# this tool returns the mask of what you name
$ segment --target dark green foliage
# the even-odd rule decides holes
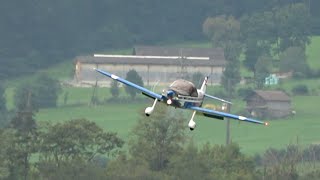
[[[271,148],[267,150],[266,151],[262,158],[262,164],[264,168],[263,177],[267,179],[288,179],[293,180],[298,179],[299,175],[297,171],[297,164],[302,161],[301,160],[301,153],[298,146],[294,145],[289,145],[285,148],[287,149],[279,150],[278,150]]]
[[[36,123],[34,117],[33,111],[25,111],[18,111],[15,117],[10,121],[10,126],[13,130],[13,138],[9,147],[8,148],[7,154],[9,158],[10,163],[9,167],[11,176],[16,176],[22,179],[27,179],[30,169],[30,157],[39,150],[37,150],[38,136]]]
[[[269,54],[270,49],[267,49],[271,47],[265,47],[269,45],[266,45],[265,43],[264,47],[260,44],[256,41],[258,40],[252,40],[248,39],[245,45],[245,59],[243,62],[243,63],[248,70],[255,71],[255,65],[257,62],[260,56],[265,53],[265,54]]]
[[[319,180],[320,178],[320,170],[315,170],[311,172],[304,175],[299,178],[299,180]]]
[[[143,87],[144,85],[144,84],[141,77],[137,72],[137,71],[133,69],[131,70],[126,74],[126,78],[125,79],[131,82]],[[136,95],[136,94],[141,91],[139,91],[134,88],[129,86],[125,86],[125,89],[128,94],[129,94],[132,99],[134,99]]]
[[[6,100],[4,96],[5,91],[5,87],[4,89],[2,82],[0,82],[0,112],[7,111],[6,104]]]
[[[255,83],[257,88],[260,89],[264,87],[265,82],[265,78],[270,75],[272,68],[272,61],[273,61],[272,57],[268,56],[261,56],[260,58],[259,56],[257,63],[255,65]]]
[[[242,98],[243,99],[244,99],[250,96],[250,94],[251,96],[253,92],[253,88],[249,87],[247,88],[241,88],[237,90],[237,92],[238,96]]]
[[[5,92],[5,88],[4,88],[2,83],[0,80],[0,128],[5,127],[6,127],[9,121],[8,115],[8,111],[6,105]]]
[[[170,158],[179,153],[182,149],[184,143],[186,139],[186,130],[185,121],[183,117],[178,111],[172,112],[170,108],[162,104],[158,104],[155,110],[151,116],[147,118],[144,113],[133,130],[133,137],[130,144],[130,152],[133,157],[140,159],[148,163],[151,170],[159,171],[165,169],[170,161]]]
[[[118,158],[114,160],[109,163],[106,170],[106,179],[112,179],[127,180],[125,179],[136,180],[146,179],[151,180],[164,180],[168,179],[169,180],[168,175],[164,173],[166,172],[152,171],[150,168],[147,162],[142,159],[136,158],[130,158],[125,154],[121,154],[121,155],[117,157]]]
[[[211,41],[214,47],[221,47],[224,49],[224,53],[225,57],[228,62],[222,76],[221,83],[230,96],[234,93],[236,84],[240,82],[241,78],[239,68],[240,70],[240,64],[239,57],[242,51],[242,44],[239,42],[240,38],[240,22],[236,20],[233,16],[225,17],[227,16],[219,16],[215,17],[210,17],[206,19],[203,25],[203,31],[208,37]]]
[[[112,98],[117,99],[119,96],[120,92],[119,87],[119,83],[116,81],[111,81],[111,86],[110,90],[112,97]]]
[[[55,107],[59,92],[60,92],[61,88],[60,84],[57,80],[53,79],[48,76],[43,74],[39,76],[34,80],[30,82],[25,82],[23,83],[16,89],[14,99],[16,108],[20,110],[30,109],[35,110],[42,108]]]
[[[288,72],[291,71],[295,74],[301,74],[302,76],[307,74],[309,70],[309,68],[306,61],[306,56],[305,52],[302,48],[298,47],[290,47],[284,51],[280,56],[280,70],[284,72]]]
[[[292,88],[292,90],[291,90],[294,95],[307,95],[309,94],[309,90],[307,86],[302,84],[298,85],[297,85]]]
[[[310,41],[309,36],[310,36],[311,18],[307,8],[305,4],[301,3],[297,3],[281,7],[275,8],[274,11],[275,22],[277,23],[277,33],[280,39],[279,46],[278,45],[279,52],[283,52],[285,50],[290,47],[301,47],[304,51],[306,46]]]
[[[251,15],[246,15],[241,18],[241,31],[243,41],[245,45],[245,59],[244,64],[249,70],[253,70],[254,66],[261,55],[279,54],[284,51],[288,48],[294,46],[301,48],[304,52],[306,45],[311,42],[309,38],[310,34],[310,17],[305,5],[302,2],[297,4],[292,4],[285,6],[278,6],[274,8],[267,11],[260,11],[256,12]]]
[[[90,179],[97,180],[104,180],[105,178],[105,173],[103,168],[94,163],[81,160],[77,159],[72,159],[74,160],[62,160],[62,162],[60,162],[59,166],[56,166],[55,162],[51,161],[42,161],[38,162],[36,167],[37,171],[31,174],[31,179],[38,180],[44,180],[42,179],[53,180],[61,179],[68,180],[86,180]]]
[[[53,125],[49,125],[45,127],[41,132],[40,137],[41,141],[40,146],[40,155],[44,160],[53,161],[59,166],[60,163],[63,163],[63,160],[78,159],[89,161],[93,159],[96,155],[103,154],[113,155],[114,150],[118,148],[122,147],[124,142],[118,137],[116,133],[106,132],[95,123],[84,119],[75,119],[64,123],[60,123]]]
[[[0,129],[0,140],[1,138],[0,145],[0,179],[5,179],[9,177],[10,175],[10,158],[8,155],[10,148],[11,144],[13,141],[14,136],[12,131]]]
[[[228,62],[228,64],[225,69],[222,77],[221,82],[225,90],[227,95],[230,96],[231,94],[231,97],[234,93],[236,85],[240,82],[241,78],[239,69],[240,65],[240,62],[236,61],[234,62]]]
[[[73,57],[78,54],[121,47],[130,47],[134,44],[153,44],[159,42],[194,40],[204,40],[201,28],[204,19],[224,14],[233,16],[238,19],[244,15],[253,16],[262,12],[261,18],[268,16],[262,13],[282,8],[284,12],[292,13],[288,17],[290,21],[289,26],[280,21],[272,21],[279,24],[279,29],[283,29],[281,35],[285,32],[295,36],[301,34],[300,28],[308,31],[312,28],[313,32],[319,34],[320,19],[318,10],[319,4],[318,0],[284,0],[278,1],[262,0],[258,1],[250,0],[227,1],[219,0],[210,1],[206,0],[191,1],[170,0],[158,1],[138,1],[122,0],[96,1],[92,2],[81,0],[72,0],[66,1],[58,0],[54,3],[49,0],[44,0],[40,2],[34,0],[22,3],[17,0],[8,1],[1,2],[0,7],[6,7],[0,10],[1,21],[0,44],[2,63],[0,67],[0,80],[27,73],[31,74],[40,68],[47,67],[64,59]],[[309,22],[303,20],[310,13],[313,25],[305,25]],[[243,27],[259,28],[262,23],[252,24]],[[304,41],[306,39],[296,38],[293,43]],[[271,21],[261,20],[265,23],[266,28]],[[301,4],[293,6],[293,3],[306,3],[305,7]],[[267,32],[268,28],[260,33]]]
[[[254,170],[254,163],[252,158],[247,157],[240,152],[240,147],[236,144],[231,144],[227,146],[217,145],[213,146],[209,144],[204,145],[199,151],[196,146],[191,144],[172,162],[172,166],[170,169],[170,173],[172,173],[174,179],[227,179],[248,179],[246,180],[254,179],[255,172]]]
[[[313,144],[303,150],[302,155],[303,160],[310,162],[312,162],[315,168],[317,162],[320,161],[320,145],[317,145]]]

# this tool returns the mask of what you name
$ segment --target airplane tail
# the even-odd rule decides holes
[[[208,76],[206,76],[204,80],[200,89],[200,92],[201,90],[204,94],[206,91],[206,87],[208,79]]]

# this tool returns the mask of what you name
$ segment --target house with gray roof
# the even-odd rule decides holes
[[[290,97],[284,92],[283,91],[273,90],[264,91],[262,90],[254,90],[253,93],[246,98],[247,108],[247,109],[251,114],[251,115],[262,118],[266,117],[269,118],[280,118],[285,117],[292,114],[291,101]]]
[[[222,49],[208,48],[186,48],[168,47],[146,46],[134,46],[132,55],[107,55],[85,56],[79,56],[75,58],[75,71],[74,80],[79,85],[87,84],[88,85],[97,83],[102,86],[110,86],[110,79],[102,76],[99,74],[94,72],[92,68],[99,68],[108,71],[121,77],[126,77],[126,73],[131,69],[135,69],[142,78],[145,84],[150,86],[157,84],[162,84],[167,85],[175,80],[180,78],[191,77],[195,72],[200,72],[204,75],[209,75],[210,79],[209,83],[214,84],[219,84],[221,79],[222,73],[226,65],[226,61]]]

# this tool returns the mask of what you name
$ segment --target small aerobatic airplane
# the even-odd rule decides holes
[[[194,130],[196,126],[194,119],[195,114],[198,112],[205,116],[222,120],[225,118],[229,118],[241,121],[265,125],[268,125],[268,123],[249,118],[242,116],[235,115],[224,112],[214,110],[201,107],[205,97],[221,101],[222,102],[232,104],[225,100],[221,99],[217,97],[206,94],[206,88],[208,77],[205,78],[200,89],[196,89],[194,85],[190,82],[182,79],[174,81],[167,90],[163,90],[162,94],[158,94],[145,88],[126,80],[108,72],[98,69],[94,69],[98,72],[128,86],[130,86],[142,92],[142,94],[155,100],[152,106],[145,109],[146,116],[150,116],[154,110],[157,102],[162,102],[168,105],[176,108],[180,108],[192,110],[193,112],[192,116],[188,124],[190,130]]]

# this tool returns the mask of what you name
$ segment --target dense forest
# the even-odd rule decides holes
[[[1,79],[32,72],[36,70],[78,55],[109,49],[131,47],[135,44],[152,44],[162,42],[174,42],[191,40],[196,41],[207,40],[202,30],[202,25],[207,17],[222,15],[232,16],[238,19],[246,15],[251,15],[258,12],[264,12],[290,4],[300,2],[305,3],[311,16],[311,22],[310,31],[314,34],[320,34],[320,14],[317,7],[320,7],[320,2],[316,0],[203,0],[196,1],[190,0],[159,1],[125,0],[100,0],[88,1],[80,0],[34,1],[22,2],[15,0],[1,2],[0,21],[1,27],[0,56],[1,60],[0,75]]]

